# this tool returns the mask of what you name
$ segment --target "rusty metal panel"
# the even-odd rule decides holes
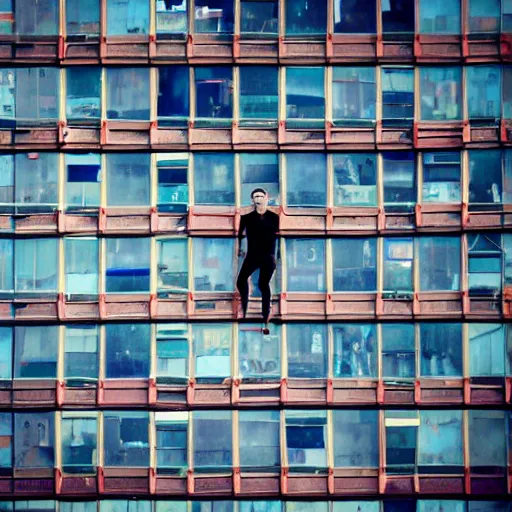
[[[279,475],[277,475],[242,473],[241,478],[240,494],[253,496],[256,495],[278,495],[280,491],[280,480]]]
[[[417,149],[455,148],[459,148],[463,146],[463,122],[452,123],[417,122],[415,128],[414,142]]]
[[[284,150],[295,149],[305,151],[312,149],[315,150],[317,149],[322,150],[325,148],[326,140],[325,130],[307,129],[292,129],[287,129],[279,131],[278,141]]]
[[[393,389],[392,387],[386,387],[386,383],[384,383],[385,388],[384,391],[384,403],[387,405],[393,404],[394,405],[410,405],[414,404],[414,389],[412,386],[412,382],[410,389],[404,388]]]
[[[421,228],[442,229],[460,230],[462,225],[462,216],[460,212],[454,213],[444,213],[438,212],[434,213],[422,212],[422,219]],[[424,205],[421,206],[424,208]]]
[[[440,495],[449,494],[464,494],[464,479],[463,475],[456,477],[445,477],[441,476],[435,477],[424,477],[420,475],[419,477],[420,493],[425,494],[436,494]]]
[[[13,491],[14,487],[14,483],[12,479],[13,478],[8,478],[2,477],[4,478],[0,478],[0,496],[2,495],[11,494]]]
[[[376,298],[375,294],[366,294],[359,297],[353,294],[340,293],[330,293],[331,300],[329,304],[328,315],[329,319],[349,317],[354,318],[360,317],[371,318],[375,316],[376,306]]]
[[[385,220],[385,230],[395,231],[400,230],[404,230],[409,231],[415,228],[415,215],[412,213],[406,214],[386,213]]]
[[[447,62],[457,62],[463,57],[462,40],[462,35],[456,35],[422,34],[417,34],[414,47],[416,59],[420,62],[442,63]]]
[[[56,233],[58,228],[57,223],[57,215],[53,213],[51,214],[29,214],[21,216],[17,216],[13,218],[15,233]]]
[[[499,495],[507,493],[507,483],[505,477],[499,477],[494,475],[484,476],[479,476],[471,475],[470,491],[472,495]]]
[[[14,131],[14,144],[21,146],[30,146],[32,147],[47,146],[48,149],[58,147],[58,127],[53,128],[33,128],[35,129],[27,128],[28,129],[19,128]]]
[[[160,213],[158,215],[157,231],[160,233],[172,233],[177,234],[185,231],[187,224],[187,214],[180,215],[176,215]]]
[[[68,233],[91,233],[95,234],[98,230],[98,215],[87,215],[77,214],[61,213],[63,221],[63,232]]]
[[[385,484],[385,494],[414,494],[414,482],[412,474],[411,476],[395,476],[391,477],[387,476]]]
[[[377,402],[377,393],[376,386],[367,389],[355,388],[336,387],[336,383],[335,381],[333,391],[333,404],[338,405],[375,405]]]
[[[15,53],[14,58],[22,62],[27,61],[32,61],[38,64],[42,62],[56,63],[58,59],[58,37],[47,37],[41,41],[31,40],[17,41],[14,46]]]
[[[386,61],[391,61],[412,62],[414,58],[414,51],[413,42],[395,41],[382,41],[382,55],[381,60]]]
[[[187,150],[189,141],[189,132],[187,128],[170,128],[158,127],[150,130],[150,140],[151,146],[157,149],[176,149]]]
[[[64,44],[64,59],[75,60],[90,60],[95,63],[99,63],[100,53],[100,46],[99,42],[79,42],[75,43],[66,41]]]
[[[11,302],[0,302],[0,320],[9,320],[13,319],[14,315],[14,310],[13,306]]]
[[[141,36],[111,36],[107,37],[105,43],[103,44],[104,52],[101,59],[106,63],[126,63],[132,61],[137,61],[137,63],[149,63],[149,41],[148,36],[143,35]]]
[[[328,483],[327,476],[309,475],[298,475],[288,474],[288,489],[286,494],[291,495],[301,495],[305,496],[310,495],[326,495],[328,492]]]
[[[239,389],[239,396],[238,403],[245,405],[253,405],[257,406],[268,405],[266,406],[277,405],[280,403],[280,384],[272,385],[245,384],[241,383]]]
[[[157,407],[180,406],[187,406],[187,387],[185,386],[177,387],[179,386],[168,386],[157,384]]]
[[[149,125],[148,125],[147,129],[119,129],[117,126],[116,129],[111,129],[107,124],[105,135],[105,145],[120,146],[143,146],[149,148],[150,144]]]
[[[159,299],[157,305],[156,312],[153,316],[159,319],[163,319],[174,318],[181,319],[186,318],[187,314],[187,301],[186,297],[181,299]]]
[[[2,129],[4,130],[0,130],[0,146],[9,146],[13,144],[14,140],[14,132],[10,130],[8,130]]]
[[[24,496],[29,495],[34,495],[41,496],[52,495],[54,491],[54,480],[49,478],[20,478],[14,480],[14,488],[13,490],[16,495]]]
[[[314,232],[325,232],[326,226],[326,214],[325,209],[319,208],[315,209],[297,208],[295,209],[289,209],[280,215],[280,231],[283,232],[295,233]]]
[[[74,148],[99,149],[100,145],[100,128],[90,127],[77,127],[68,125],[62,128],[62,143],[64,147],[69,146]]]
[[[206,63],[211,64],[216,61],[222,63],[233,62],[233,42],[206,42],[198,41],[198,36],[196,35],[193,42],[192,52],[189,56],[189,61],[192,63]]]
[[[335,476],[334,481],[334,494],[343,495],[375,495],[379,493],[378,477],[365,477],[359,476],[339,477]]]
[[[24,389],[17,386],[13,391],[13,398],[12,402],[14,407],[54,407],[56,404],[56,391],[55,387],[52,389],[40,389],[28,388]]]
[[[105,233],[125,233],[130,234],[135,233],[140,234],[138,233],[150,234],[150,218],[148,213],[137,215],[122,215],[114,213],[110,210],[107,210],[106,224],[105,229]]]
[[[158,61],[158,63],[167,61],[185,63],[187,58],[187,45],[185,40],[159,40],[157,39],[155,44],[156,46],[156,53],[152,57],[152,61]]]
[[[326,42],[306,41],[285,39],[280,41],[279,48],[279,59],[283,62],[288,61],[308,63],[313,62],[323,63],[326,59]]]
[[[12,232],[14,229],[14,225],[13,218],[9,215],[0,215],[0,231],[5,232]]]
[[[224,128],[199,128],[191,127],[189,131],[189,136],[190,144],[199,148],[207,147],[211,147],[214,145],[220,145],[230,149],[232,144],[232,132],[231,128],[228,129]]]
[[[470,141],[466,142],[466,147],[474,147],[484,143],[483,147],[489,147],[489,145],[493,147],[498,145],[500,141],[500,133],[499,126],[491,127],[476,127],[470,126]]]
[[[105,305],[105,318],[110,320],[115,319],[141,319],[146,320],[150,318],[149,303],[149,296],[147,300],[142,300],[130,299],[129,295],[120,298],[121,301],[118,301],[113,297],[107,295]]]
[[[205,495],[232,494],[233,490],[233,482],[231,476],[194,476],[194,495],[200,494]]]
[[[105,477],[104,482],[104,494],[120,494],[124,495],[139,494],[143,494],[145,495],[149,493],[149,477],[130,477],[125,476],[121,477]]]
[[[494,37],[490,36],[486,39],[482,39],[472,38],[471,34],[467,36],[467,49],[466,62],[487,62],[498,61],[500,58],[500,41],[498,36]]]
[[[388,128],[384,127],[379,129],[377,143],[378,149],[386,150],[389,149],[413,149],[413,131],[412,127],[408,128],[407,127],[401,128]]]
[[[64,309],[65,307],[65,320],[100,320],[99,309],[99,302],[72,302],[65,302]]]
[[[325,405],[327,400],[326,388],[311,388],[307,387],[301,388],[299,387],[295,388],[289,386],[287,392],[287,404],[292,405],[304,404],[305,405]]]
[[[115,388],[111,386],[107,389],[104,390],[103,405],[110,406],[144,406],[148,405],[148,388],[128,389],[121,386]],[[106,384],[109,381],[105,381]]]
[[[14,57],[15,53],[14,45],[14,41],[6,41],[2,40],[1,42],[0,40],[0,60],[7,60],[11,61]],[[4,36],[1,38],[3,39],[6,37]]]
[[[376,35],[352,35],[332,34],[330,37],[332,42],[331,45],[332,48],[329,52],[329,41],[328,44],[328,61],[334,63],[367,62],[372,62],[376,60]]]
[[[233,137],[233,143],[236,149],[277,149],[278,137],[277,129],[262,129],[242,128],[234,128]]]
[[[231,405],[231,389],[227,385],[223,387],[220,386],[216,387],[205,384],[196,384],[195,386],[194,401],[193,399],[194,405],[212,406]]]
[[[413,305],[412,301],[405,300],[383,299],[383,308],[382,315],[385,316],[395,317],[393,316],[402,317],[412,317],[413,311]]]
[[[179,477],[171,477],[157,476],[156,483],[156,493],[164,495],[187,495],[187,479]]]
[[[63,405],[66,406],[78,407],[83,406],[92,406],[96,405],[97,391],[96,385],[88,387],[64,387],[64,396]]]
[[[76,495],[93,495],[98,492],[97,485],[97,481],[96,477],[90,476],[86,477],[63,477],[62,481],[62,485],[60,491],[60,495],[65,495],[69,496]]]
[[[52,301],[43,302],[16,301],[14,305],[15,320],[58,320],[57,303]]]
[[[12,391],[9,387],[9,389],[2,388],[4,389],[0,389],[0,406],[6,407],[10,407],[12,403]]]
[[[266,40],[258,40],[240,39],[238,43],[239,48],[238,51],[239,55],[236,57],[236,61],[242,63],[259,63],[263,61],[264,63],[273,62],[277,62],[279,50],[278,41],[274,39]]]

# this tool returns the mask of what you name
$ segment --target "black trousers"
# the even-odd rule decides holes
[[[256,256],[252,256],[248,254],[243,263],[237,279],[237,288],[241,296],[242,307],[245,315],[248,306],[249,296],[249,289],[248,278],[259,268],[259,276],[258,285],[262,298],[262,313],[265,323],[267,322],[270,314],[270,305],[271,297],[270,282],[276,267],[274,255]]]

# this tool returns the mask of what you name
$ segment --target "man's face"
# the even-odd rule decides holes
[[[268,204],[268,194],[265,194],[261,192],[257,192],[253,194],[252,199],[254,205],[258,207],[258,206],[262,206],[266,207]]]

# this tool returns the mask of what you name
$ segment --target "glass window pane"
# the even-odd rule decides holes
[[[500,31],[500,0],[469,0],[468,3],[469,10],[468,15],[468,27],[470,33],[495,33]]]
[[[224,124],[232,118],[232,98],[233,94],[232,71],[232,67],[207,67],[195,68],[196,110],[196,117],[210,120],[208,125],[215,125]],[[211,121],[213,119],[217,120],[215,122]]]
[[[0,212],[5,213],[11,213],[13,210],[13,205],[15,201],[14,196],[15,189],[14,188],[14,155],[0,155]]]
[[[146,0],[107,0],[107,35],[111,36],[122,35],[134,35],[147,34],[149,31],[149,23],[150,15],[149,2]]]
[[[0,448],[0,470],[12,468],[13,435],[12,424],[12,414],[8,412],[0,413],[0,438],[2,442]],[[2,503],[1,510],[5,512],[5,508]]]
[[[207,471],[211,472],[220,471],[224,468],[231,468],[232,464],[232,411],[192,411],[194,435],[194,450],[193,454],[194,466],[194,471]]]
[[[507,288],[512,286],[512,235],[508,233],[503,233],[504,252],[504,280],[505,290],[508,291]],[[1,241],[0,246],[1,248]]]
[[[327,467],[326,445],[327,443],[327,411],[285,410],[286,426],[286,436],[288,460],[290,471],[295,472],[303,470],[307,468],[315,469],[323,469]]]
[[[14,20],[15,22],[14,13],[14,8],[13,4],[14,0],[2,0],[0,3],[0,34],[12,34],[14,30]]]
[[[232,374],[231,369],[231,361],[232,329],[231,324],[211,324],[197,325],[192,326],[195,360],[195,376],[200,379],[222,379],[228,377]]]
[[[413,264],[413,238],[384,238],[384,290],[387,292],[393,292],[397,293],[406,292],[412,292],[413,288],[413,280],[412,276]]]
[[[503,184],[503,202],[506,204],[512,204],[512,150],[508,149],[504,149],[502,154],[503,160],[504,173]]]
[[[277,36],[278,30],[278,1],[266,0],[257,1],[251,0],[241,0],[241,34],[249,34],[254,37],[262,37]]]
[[[233,0],[195,0],[195,33],[226,33],[230,34],[233,32],[234,18],[234,4]]]
[[[234,290],[233,262],[234,254],[234,239],[209,238],[192,238],[194,260],[193,264],[194,272],[194,291],[209,291],[230,292]]]
[[[501,117],[501,66],[466,66],[466,81],[468,110],[469,120],[485,120],[494,125],[497,119]]]
[[[159,84],[157,111],[159,125],[166,126],[177,126],[185,125],[189,114],[189,68],[186,66],[163,66],[158,68]],[[172,14],[176,14],[180,11],[173,11]]]
[[[271,66],[249,66],[247,67],[240,67],[239,71],[240,77],[240,93],[239,97],[240,105],[240,118],[242,126],[273,126],[277,122],[278,112],[278,71],[277,67]],[[272,5],[272,2],[243,2],[242,5],[267,5]]]
[[[462,103],[462,92],[461,67],[420,67],[421,120],[427,121],[445,121],[460,120],[462,115],[461,105]]]
[[[362,292],[375,291],[377,286],[377,256],[376,252],[377,248],[377,239],[351,238],[345,238],[343,239],[332,239],[333,261],[333,287],[334,291],[351,292]]]
[[[240,445],[240,466],[245,471],[277,471],[280,466],[280,415],[279,411],[239,411]]]
[[[398,125],[407,126],[411,125],[414,117],[414,70],[406,68],[382,68],[382,93],[383,113],[382,111],[383,122],[388,125]]]
[[[152,505],[150,501],[142,500],[102,500],[98,502],[99,506],[99,510],[102,512],[152,512]]]
[[[52,500],[28,500],[26,501],[21,501],[15,502],[15,512],[33,512],[35,511],[40,512],[56,512],[56,501]]]
[[[321,0],[289,0],[285,5],[285,36],[306,35],[322,35],[326,33],[327,17],[327,5],[325,1]]]
[[[164,239],[157,241],[158,267],[158,290],[164,292],[183,292],[188,290],[188,239]]]
[[[107,258],[106,281],[106,291],[111,293],[134,292],[149,292],[150,263],[150,240],[147,238],[114,238],[106,240]]]
[[[332,155],[334,171],[334,206],[377,206],[376,165],[376,155],[368,153],[343,153]]]
[[[460,276],[461,254],[460,237],[422,237],[417,241],[419,242],[420,278],[420,291],[455,291],[460,290],[461,281]]]
[[[509,512],[510,508],[510,503],[502,501],[468,501],[468,512]]]
[[[0,92],[2,99],[2,103],[0,106],[0,127],[5,128],[13,128],[15,125],[16,110],[15,109],[16,87],[17,82],[16,79],[16,69],[4,68],[0,70]],[[3,23],[0,20],[0,31]]]
[[[121,154],[107,154],[107,202],[108,206],[145,206],[150,204],[150,153],[145,153],[141,154],[137,153],[125,153]]]
[[[502,0],[502,27],[501,31],[505,33],[512,32],[512,0]]]
[[[181,323],[170,323],[168,324],[157,324],[157,347],[156,351],[157,359],[157,378],[159,382],[164,382],[182,381],[188,377],[189,340],[188,325]]]
[[[422,199],[424,203],[455,203],[461,201],[461,163],[460,152],[455,151],[451,152],[429,152],[423,153],[423,180]]]
[[[327,375],[327,326],[324,324],[287,324],[288,376],[292,378],[325,378]]]
[[[382,374],[384,378],[402,378],[407,379],[415,377],[415,332],[414,325],[410,324],[382,324]]]
[[[279,166],[278,155],[274,153],[240,153],[240,160],[241,190],[241,200],[242,206],[248,206],[252,204],[251,193],[256,187],[262,187],[268,192],[269,198],[269,205],[273,206],[281,204],[279,184]]]
[[[57,239],[36,239],[19,239],[15,240],[15,287],[16,293],[36,293],[40,294],[56,293],[57,289],[58,273],[57,269],[58,253],[58,248]]]
[[[68,40],[72,39],[68,36],[85,35],[89,36],[94,35],[99,36],[100,30],[100,0],[66,0],[66,32]]]
[[[378,411],[346,410],[333,410],[333,417],[334,443],[334,467],[355,467],[374,468],[379,466],[379,460],[378,421]]]
[[[503,84],[502,88],[503,102],[503,119],[512,119],[512,66],[506,66],[506,65],[502,67],[503,73]],[[512,32],[512,22],[510,30]],[[510,18],[512,19],[512,12]],[[511,1],[511,8],[512,6],[512,0]]]
[[[420,0],[419,6],[420,14],[420,33],[427,34],[461,34],[461,0]]]
[[[104,448],[104,456],[105,466],[138,467],[149,467],[149,412],[121,412],[105,411],[103,422]]]
[[[288,206],[297,207],[321,207],[326,205],[327,185],[327,170],[326,155],[321,153],[288,153],[286,157],[287,204]]]
[[[156,27],[157,35],[166,34],[184,34],[188,32],[187,5],[187,0],[176,0],[172,1],[156,0]]]
[[[421,360],[420,367],[421,376],[426,377],[462,377],[462,328],[461,324],[456,324],[420,323],[420,356]]]
[[[14,2],[15,8],[15,22],[17,34],[23,36],[33,35],[40,36],[46,36],[57,35],[58,31],[59,15],[59,3],[52,0],[17,0]]]
[[[333,512],[347,512],[351,511],[366,512],[381,512],[381,506],[379,501],[334,501],[332,505],[333,507]],[[459,512],[465,512],[464,510]]]
[[[101,68],[97,67],[75,67],[66,69],[66,117],[69,124],[81,125],[82,124],[99,124],[101,116]]]
[[[413,33],[415,24],[414,2],[408,0],[404,1],[392,1],[384,0],[381,5],[382,15],[383,33]]]
[[[82,295],[94,295],[98,293],[99,255],[99,243],[97,238],[78,238],[67,237],[64,242],[65,246],[65,277],[66,293],[68,297],[73,294]]]
[[[14,459],[16,469],[27,468],[54,468],[54,412],[38,412],[36,413],[14,413],[14,419],[15,430]]]
[[[7,239],[0,239],[0,294],[6,292],[11,293],[14,289],[14,257],[13,250],[14,244],[13,240]]]
[[[65,473],[89,473],[95,470],[97,463],[97,418],[94,413],[85,415],[80,415],[76,413],[63,413],[61,422],[62,440],[62,468]]]
[[[234,501],[191,501],[192,507],[192,512],[234,512]]]
[[[156,448],[157,470],[160,473],[175,474],[180,474],[182,470],[188,466],[187,456],[188,412],[155,412],[156,438]],[[163,512],[168,512],[168,508]]]
[[[302,502],[294,501],[296,502],[288,501],[282,503],[286,512],[328,512],[329,508],[328,502],[314,501],[306,501]]]
[[[150,324],[109,324],[105,326],[106,340],[106,378],[145,378],[149,377],[150,344],[151,328]]]
[[[12,359],[13,337],[13,328],[9,327],[0,326],[0,380],[11,380],[12,376]]]
[[[281,335],[281,327],[274,324],[269,324],[270,334],[263,336],[261,330],[261,324],[239,324],[238,346],[239,354],[239,371],[242,378],[250,380],[270,380],[278,379],[281,373],[280,368],[281,362],[280,357]]]
[[[98,512],[98,503],[95,501],[79,501],[67,502],[59,501],[59,512]]]
[[[67,208],[73,210],[80,210],[95,209],[99,207],[100,203],[100,190],[102,178],[101,162],[101,158],[99,154],[92,154],[64,154],[66,170],[65,199]]]
[[[469,160],[469,202],[474,204],[483,203],[502,203],[502,185],[501,150],[468,150]]]
[[[149,80],[149,68],[135,68],[107,68],[106,72],[107,78],[107,118],[111,120],[136,120],[149,121],[150,117]],[[116,0],[122,2],[129,2],[135,0]],[[149,3],[144,0],[144,3],[149,6]],[[110,3],[115,0],[109,0]]]
[[[469,290],[471,296],[495,296],[501,291],[502,277],[502,258],[501,235],[492,233],[482,234],[467,234],[469,258],[468,264]]]
[[[287,269],[287,291],[318,292],[324,292],[326,279],[325,272],[325,240],[317,239],[286,239]]]
[[[195,153],[194,158],[195,204],[200,205],[233,205],[235,200],[234,193],[234,153]]]
[[[260,500],[256,501],[239,501],[239,508],[240,512],[282,512],[283,508],[284,502],[278,501],[265,501]]]
[[[374,325],[338,324],[334,324],[333,329],[334,351],[334,377],[338,378],[349,377],[375,377],[377,374],[377,335]]]
[[[413,472],[416,462],[417,434],[417,429],[420,424],[419,415],[419,411],[403,411],[385,411],[385,416],[386,468],[388,473],[393,474],[405,474]]]
[[[468,324],[469,348],[469,362],[470,376],[505,376],[505,326],[502,324],[473,324]]]
[[[355,33],[376,34],[376,0],[340,0],[334,2],[334,33]]]
[[[286,67],[286,118],[288,127],[300,126],[304,127],[308,126],[315,127],[323,126],[325,114],[325,102],[324,79],[325,68],[321,67],[312,67],[308,68],[300,67]]]
[[[438,512],[441,510],[444,512],[466,512],[466,502],[459,500],[429,500],[418,500],[417,505],[416,512]]]
[[[81,325],[77,326],[71,325],[65,325],[65,332],[64,376],[68,379],[98,379],[98,351],[99,329],[98,325]]]
[[[332,98],[333,104],[333,117],[334,121],[375,120],[376,114],[375,110],[376,102],[376,90],[375,67],[347,67],[333,66]]]
[[[470,468],[482,468],[487,473],[494,473],[493,468],[499,467],[504,469],[506,465],[506,416],[504,411],[495,411],[469,410],[469,432]],[[481,441],[485,438],[485,442]]]
[[[189,157],[187,153],[158,153],[156,156],[157,162],[158,184],[158,210],[164,212],[178,212],[183,213],[187,212],[189,199],[188,174]]]
[[[384,202],[386,207],[397,208],[401,210],[410,208],[416,201],[416,187],[415,154],[411,152],[382,152],[383,164]]]

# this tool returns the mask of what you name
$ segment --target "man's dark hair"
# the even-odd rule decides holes
[[[261,188],[255,188],[251,193],[251,200],[255,194],[259,192],[264,193],[262,194],[267,195],[267,191],[265,189]]]

